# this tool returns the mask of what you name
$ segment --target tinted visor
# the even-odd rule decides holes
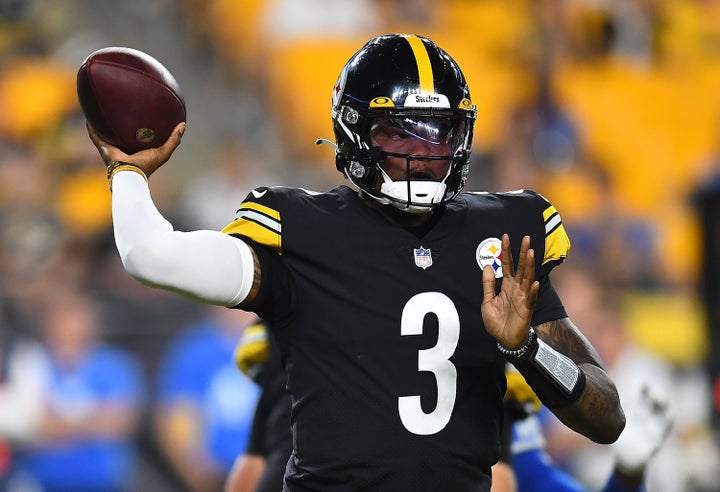
[[[371,137],[375,134],[382,132],[392,140],[400,140],[404,138],[416,138],[436,145],[447,144],[453,154],[464,143],[465,135],[465,120],[452,118],[400,116],[396,117],[382,117],[374,119],[371,125]]]

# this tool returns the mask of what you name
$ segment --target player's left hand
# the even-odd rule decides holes
[[[482,279],[483,289],[482,315],[486,330],[492,336],[504,347],[510,350],[514,350],[523,346],[527,339],[530,326],[531,317],[538,294],[539,284],[534,278],[535,272],[534,250],[530,248],[530,236],[523,237],[520,250],[520,256],[516,273],[514,269],[509,237],[505,233],[502,238],[502,244],[501,263],[503,276],[500,290],[496,295],[495,288],[495,275],[491,266],[484,266]]]

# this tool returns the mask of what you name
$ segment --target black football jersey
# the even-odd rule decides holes
[[[324,193],[281,187],[252,190],[224,232],[251,240],[259,254],[262,273],[260,292],[251,308],[268,321],[280,347],[292,401],[293,453],[288,463],[285,486],[288,491],[488,491],[490,486],[490,468],[499,457],[505,383],[504,360],[498,353],[494,339],[485,332],[481,313],[483,265],[492,265],[500,278],[500,237],[508,232],[516,262],[523,235],[529,235],[536,255],[536,277],[542,284],[533,317],[533,325],[564,317],[565,310],[548,282],[548,272],[566,257],[570,244],[557,211],[546,199],[530,190],[506,193],[464,193],[447,206],[431,228],[421,235],[392,224],[376,209],[364,203],[355,190],[342,186]]]
[[[279,351],[273,337],[268,337],[269,358],[263,363],[263,368],[255,381],[260,386],[261,392],[255,412],[251,431],[246,452],[252,454],[263,456],[265,460],[265,468],[253,492],[278,492],[282,490],[282,484],[287,462],[292,452],[292,440],[290,424],[291,401],[286,389],[286,379]]]

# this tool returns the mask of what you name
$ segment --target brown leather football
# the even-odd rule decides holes
[[[109,47],[95,51],[84,60],[77,73],[77,90],[79,102],[87,121],[102,138],[129,154],[145,149],[160,146],[165,142],[177,124],[186,120],[186,105],[179,85],[169,70],[153,57],[141,51],[125,47]]]

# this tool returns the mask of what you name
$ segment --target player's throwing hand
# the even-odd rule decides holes
[[[147,149],[137,152],[131,155],[127,154],[117,147],[102,139],[89,124],[86,125],[90,139],[98,150],[107,167],[116,162],[124,162],[135,166],[141,169],[146,177],[148,177],[170,159],[171,155],[180,144],[186,125],[183,121],[177,125],[168,139],[161,147]]]

